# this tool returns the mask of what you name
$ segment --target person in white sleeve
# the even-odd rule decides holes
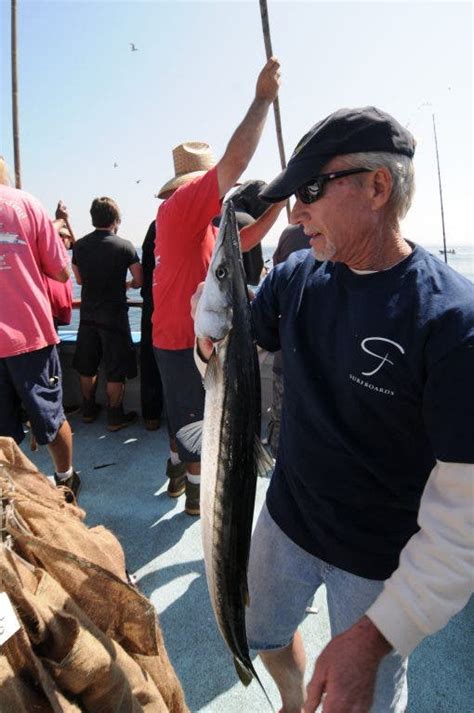
[[[323,713],[401,713],[407,709],[406,659],[422,639],[443,627],[466,603],[472,591],[474,437],[474,285],[401,233],[400,222],[409,209],[414,190],[414,137],[392,117],[374,107],[339,110],[315,125],[300,141],[286,169],[263,190],[262,197],[271,202],[296,196],[290,222],[303,226],[312,250],[294,253],[268,275],[252,303],[253,324],[258,345],[270,351],[282,350],[285,388],[276,466],[252,540],[249,568],[248,639],[279,686],[283,713],[313,713],[324,698]],[[332,639],[318,658],[309,686],[304,690],[305,654],[298,628],[319,585],[326,584]],[[206,340],[198,340],[198,356],[207,359],[213,346]]]

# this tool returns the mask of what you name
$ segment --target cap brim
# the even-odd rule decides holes
[[[274,180],[269,183],[259,195],[263,200],[273,203],[279,202],[286,199],[295,193],[297,189],[305,183],[316,177],[321,169],[327,161],[327,157],[321,157],[320,161],[311,156],[308,160],[290,160],[288,165]]]

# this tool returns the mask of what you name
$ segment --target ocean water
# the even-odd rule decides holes
[[[474,283],[474,245],[461,245],[457,247],[454,245],[455,254],[448,254],[448,265],[462,274]],[[140,326],[141,312],[140,308],[135,308],[131,307],[129,311],[129,317],[132,331],[140,331]],[[263,246],[263,257],[266,265],[271,269],[272,263],[272,256],[276,246]],[[440,252],[440,245],[433,246],[425,246],[431,253],[444,262],[444,257]],[[70,327],[67,329],[77,329],[79,322],[79,310],[74,310]],[[80,288],[72,276],[73,282],[73,294],[75,299],[80,299]],[[137,300],[141,299],[139,290],[129,290],[128,295],[129,299]],[[138,252],[140,256],[140,250]]]

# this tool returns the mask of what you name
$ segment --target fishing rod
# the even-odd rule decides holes
[[[434,135],[436,155],[438,176],[439,188],[440,202],[442,225],[443,241],[444,259],[446,264],[448,262],[447,255],[446,235],[445,230],[444,210],[443,203],[441,176],[438,146],[436,128],[435,118],[435,114],[433,112],[432,116]]]
[[[12,109],[13,131],[14,164],[15,178],[15,187],[21,189],[20,145],[19,138],[18,96],[18,83],[17,60],[17,33],[16,28],[17,8],[17,4],[16,0],[11,0],[11,60],[12,82]]]
[[[273,56],[267,2],[266,0],[259,0],[262,25],[267,60]],[[277,95],[273,103],[276,131],[281,165],[282,169],[286,169],[286,162],[281,120],[279,100]],[[289,200],[288,199],[286,206],[288,221],[290,220],[290,212],[291,212]]]

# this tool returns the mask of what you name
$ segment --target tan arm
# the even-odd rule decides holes
[[[248,165],[255,152],[265,124],[269,108],[277,95],[280,82],[279,63],[273,56],[266,64],[260,73],[257,81],[255,97],[245,117],[232,136],[222,158],[217,165],[217,173],[219,189],[219,194],[221,198],[233,187]]]
[[[287,202],[282,200],[282,202],[273,204],[252,224],[241,229],[240,234],[241,248],[242,252],[247,252],[260,243],[265,236],[276,221],[281,211]]]
[[[82,285],[82,280],[80,272],[77,266],[78,265],[72,264],[72,267],[76,282],[78,285]]]
[[[143,283],[143,271],[141,263],[133,263],[129,268],[132,275],[132,280],[126,282],[126,286],[127,284],[127,289],[131,288],[136,289],[141,287]]]

